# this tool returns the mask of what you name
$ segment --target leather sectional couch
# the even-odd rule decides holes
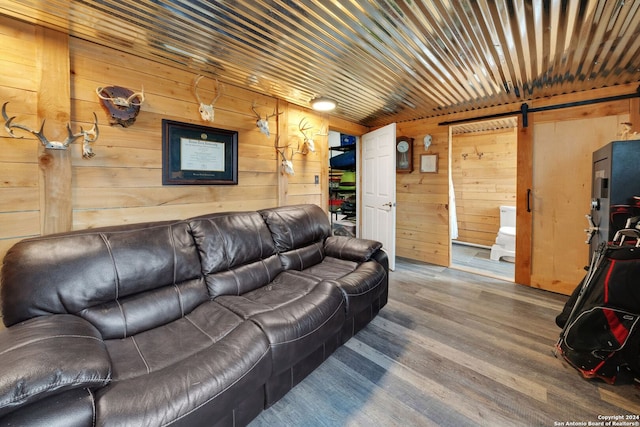
[[[260,411],[276,402],[378,313],[388,299],[388,262],[379,242],[332,235],[326,212],[314,205],[298,205],[251,212],[218,213],[179,221],[145,223],[79,231],[28,239],[17,243],[4,257],[0,292],[4,329],[0,329],[0,425],[94,426],[113,425],[158,426],[162,425],[207,426],[248,424]]]

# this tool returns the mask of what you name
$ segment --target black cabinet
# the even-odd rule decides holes
[[[590,255],[597,248],[600,243],[613,241],[616,231],[624,227],[628,218],[640,215],[640,151],[640,140],[632,140],[628,141],[614,141],[592,153],[592,194],[590,215],[595,227],[592,231],[590,241]]]

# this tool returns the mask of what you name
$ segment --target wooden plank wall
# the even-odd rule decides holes
[[[81,140],[70,146],[72,182],[71,194],[72,230],[128,223],[181,218],[212,212],[255,209],[298,203],[316,203],[326,209],[328,197],[328,117],[246,89],[225,84],[224,93],[215,106],[215,120],[211,125],[201,120],[193,89],[195,70],[170,67],[78,39],[69,38],[70,73],[69,77],[71,126],[75,131],[82,125],[86,130],[92,126],[94,111],[98,117],[100,136],[93,148],[96,156],[88,160],[81,157]],[[239,184],[230,186],[162,186],[162,119],[167,119],[239,131]],[[0,217],[0,257],[19,239],[42,234],[41,219],[44,215],[40,195],[45,191],[39,179],[38,142],[29,134],[23,139],[11,139],[3,130],[0,134]],[[10,101],[7,112],[19,122],[37,130],[40,123],[36,115],[40,87],[36,78],[38,44],[36,37],[38,27],[5,17],[0,17],[0,37],[3,41],[0,62],[4,74],[0,84],[0,102]],[[103,109],[95,92],[98,86],[121,85],[136,91],[144,85],[145,101],[135,123],[127,128],[109,125],[107,112]],[[280,144],[297,148],[302,137],[297,126],[304,116],[312,124],[316,153],[294,155],[295,176],[283,175],[274,145],[276,132],[280,132]],[[270,119],[271,138],[259,132],[251,106],[255,101],[257,111],[263,116],[277,111],[283,113]],[[205,100],[214,98],[214,80],[206,78],[200,82],[199,93]],[[339,126],[349,128],[348,124],[338,122]]]
[[[251,109],[252,103],[256,103],[256,110],[262,115],[272,114],[277,108],[277,100],[225,84],[224,93],[215,104],[215,121],[211,123],[202,122],[193,90],[195,72],[175,69],[80,40],[72,38],[72,116],[79,122],[90,123],[93,112],[97,112],[101,125],[100,137],[94,147],[96,155],[93,159],[84,160],[77,149],[73,151],[74,187],[74,228],[79,229],[106,225],[186,217],[212,212],[231,210],[249,210],[278,204],[278,185],[277,163],[274,145],[277,122],[275,116],[270,121],[271,138],[260,133],[255,123],[256,117]],[[162,186],[162,118],[239,131],[238,186]],[[128,127],[108,126],[108,116],[97,101],[96,88],[113,84],[138,91],[144,86],[145,101],[135,123]],[[204,78],[199,85],[199,93],[202,99],[213,99],[215,80]]]
[[[326,117],[310,115],[308,110],[296,106],[290,105],[287,112],[287,128],[284,135],[289,135],[289,153],[294,153],[293,160],[295,175],[283,177],[288,180],[288,192],[286,196],[287,204],[312,203],[322,206],[328,204],[328,131],[329,123]],[[298,153],[303,149],[305,137],[300,130],[302,121],[313,128],[307,131],[307,136],[313,140],[316,151],[305,154]],[[314,184],[316,175],[323,185]]]
[[[517,150],[517,128],[504,129],[452,135],[452,176],[455,194],[458,231],[458,241],[486,246],[490,246],[494,243],[500,224],[499,206],[516,206]]]
[[[40,183],[38,157],[39,146],[31,137],[29,141],[9,138],[3,128],[0,132],[0,201],[0,255],[3,256],[7,249],[23,236],[36,235],[40,233]],[[9,102],[6,109],[9,116],[19,116],[22,122],[37,128],[37,90],[39,86],[37,75],[37,48],[35,27],[0,16],[0,66],[3,70],[0,82],[0,103]]]
[[[438,126],[435,119],[398,123],[396,133],[414,138],[413,153],[414,170],[410,174],[396,174],[397,208],[396,247],[397,256],[424,261],[440,265],[449,265],[449,210],[448,205],[449,133],[447,127]],[[420,158],[421,154],[438,154],[438,173],[420,173]],[[432,142],[428,150],[424,149],[423,139],[426,134],[432,135]]]

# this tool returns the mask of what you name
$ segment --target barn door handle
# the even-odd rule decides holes
[[[527,189],[527,212],[531,212],[531,189]]]

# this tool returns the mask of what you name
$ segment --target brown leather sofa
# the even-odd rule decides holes
[[[299,205],[252,212],[217,213],[181,221],[146,223],[78,231],[23,240],[10,249],[3,262],[0,292],[4,329],[0,329],[0,425],[94,426],[111,425],[153,426],[168,425],[201,426],[246,425],[262,410],[277,401],[376,315],[388,299],[388,262],[379,242],[332,235],[326,212],[314,205]]]

